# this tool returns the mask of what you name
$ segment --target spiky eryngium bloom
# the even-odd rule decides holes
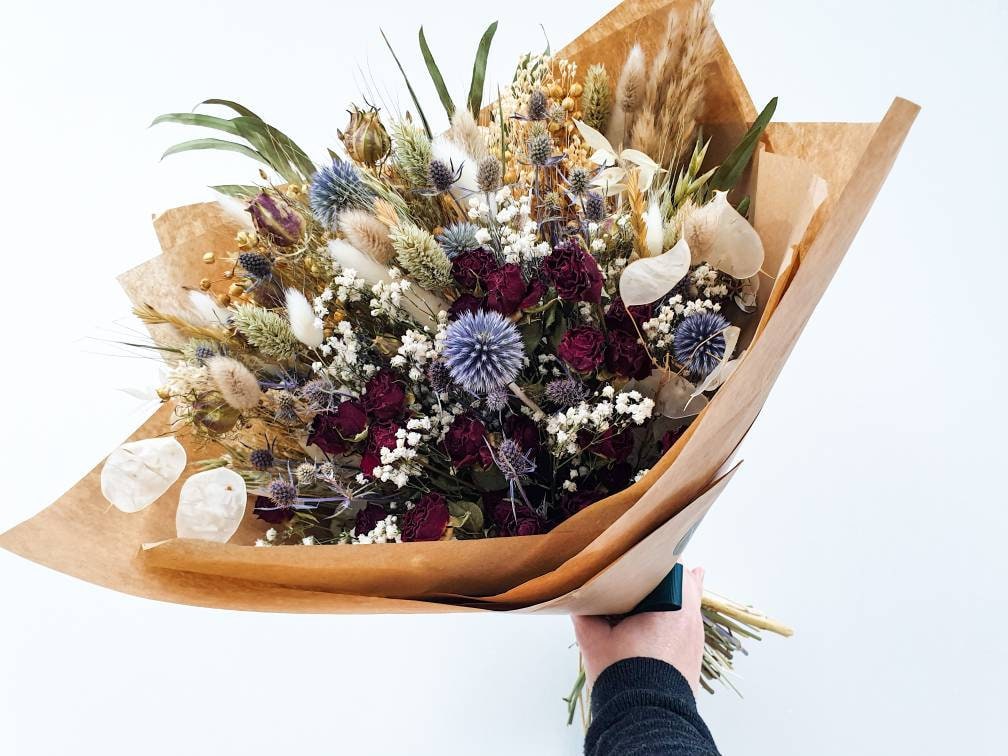
[[[279,391],[276,397],[276,410],[274,414],[275,420],[282,423],[291,423],[298,422],[299,418],[297,412],[295,397],[288,391]]]
[[[297,502],[297,490],[293,483],[287,480],[281,479],[276,479],[271,481],[268,487],[268,496],[277,507],[284,510],[291,509]]]
[[[328,229],[335,228],[340,213],[349,208],[367,208],[373,203],[373,192],[362,182],[359,172],[352,163],[336,158],[331,166],[321,168],[313,175],[309,191],[309,204],[318,221]]]
[[[269,258],[263,254],[250,252],[245,252],[238,255],[237,262],[248,274],[252,278],[258,280],[264,279],[270,277],[272,270],[272,264]]]
[[[546,165],[549,161],[553,154],[553,141],[548,131],[541,131],[533,134],[529,139],[527,145],[528,155],[528,159],[531,164],[538,166]]]
[[[276,313],[254,305],[242,303],[236,306],[232,321],[234,326],[250,344],[269,356],[281,360],[289,360],[298,352],[300,345],[287,320]]]
[[[249,455],[249,461],[253,468],[260,471],[265,471],[274,465],[274,456],[272,452],[268,447],[263,447],[252,451]]]
[[[398,261],[413,280],[425,289],[436,290],[451,284],[451,264],[446,254],[429,232],[407,221],[392,229],[390,236]]]
[[[380,220],[368,211],[356,209],[352,209],[343,212],[339,217],[339,227],[351,245],[385,267],[390,265],[394,255],[394,249],[389,234],[389,228]]]
[[[479,161],[477,168],[477,184],[480,190],[484,192],[494,192],[501,184],[502,169],[500,161],[495,156],[486,156]]]
[[[542,90],[537,88],[530,93],[527,109],[527,119],[537,121],[547,119],[548,109],[548,102],[546,94]]]
[[[306,462],[299,465],[295,470],[295,476],[299,484],[306,486],[314,485],[317,480],[318,475],[318,471],[315,465],[311,463]]]
[[[582,109],[585,123],[599,131],[604,133],[608,124],[612,103],[612,95],[609,76],[604,64],[594,64],[587,69],[584,81],[582,97]]]
[[[585,197],[584,204],[584,212],[587,220],[598,223],[605,219],[606,214],[605,199],[600,193],[592,192],[588,192]]]
[[[318,378],[305,383],[300,389],[300,394],[304,402],[313,409],[320,411],[324,411],[329,409],[333,403],[334,395],[334,388],[327,379],[322,378]]]
[[[450,190],[453,184],[460,179],[461,172],[461,168],[457,169],[451,164],[447,164],[441,160],[433,159],[430,163],[428,169],[428,177],[430,188],[438,194],[442,194]]]
[[[484,405],[486,409],[492,412],[499,412],[506,408],[511,395],[507,390],[502,387],[498,387],[488,392],[484,398]]]
[[[695,379],[702,379],[711,373],[725,355],[726,343],[724,332],[729,326],[728,321],[718,313],[710,312],[701,312],[684,318],[676,328],[673,341],[673,354],[677,362],[686,367],[690,375]]]
[[[431,363],[428,369],[427,374],[430,387],[434,392],[439,394],[446,393],[451,389],[453,384],[449,368],[443,361],[438,360]]]
[[[214,356],[205,362],[215,385],[227,404],[238,410],[248,410],[257,406],[262,395],[258,381],[252,373],[243,364],[232,358],[223,356]]]
[[[443,356],[454,382],[467,392],[480,396],[514,381],[520,370],[525,356],[521,335],[515,324],[497,312],[479,310],[465,313],[449,325],[445,333]]]
[[[432,157],[431,142],[424,131],[409,121],[402,120],[393,125],[392,134],[395,150],[395,159],[402,174],[415,189],[425,186],[427,182],[427,169]]]
[[[536,464],[530,452],[523,449],[521,445],[514,439],[505,439],[500,445],[494,458],[497,465],[506,480],[510,483],[516,483],[536,471]]]
[[[586,399],[587,393],[584,387],[578,380],[570,378],[552,380],[545,385],[544,399],[558,409],[566,409],[576,406]]]
[[[448,258],[451,259],[467,251],[478,249],[480,245],[476,238],[477,226],[467,222],[458,222],[447,226],[437,239]]]
[[[567,177],[567,183],[571,193],[577,196],[581,196],[587,192],[591,181],[591,175],[588,170],[582,167],[577,167],[572,169]]]

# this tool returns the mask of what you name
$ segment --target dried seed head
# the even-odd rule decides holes
[[[495,157],[491,156],[487,156],[480,161],[477,170],[477,183],[480,190],[484,192],[491,192],[495,190],[500,186],[502,171],[500,161]]]

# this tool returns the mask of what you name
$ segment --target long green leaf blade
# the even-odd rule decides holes
[[[300,183],[305,180],[291,163],[283,150],[269,132],[265,124],[261,119],[242,116],[232,119],[239,129],[240,135],[245,139],[268,160],[272,168],[288,183]]]
[[[422,26],[419,31],[419,43],[424,60],[428,70],[443,106],[448,114],[449,120],[453,115],[456,108],[449,94],[441,73],[434,59],[425,37]]]
[[[202,138],[179,143],[167,149],[162,156],[162,160],[167,156],[188,151],[212,149],[235,152],[243,155],[269,166],[269,161],[260,153],[242,144],[214,138]]]
[[[205,127],[222,131],[232,135],[238,136],[239,132],[234,123],[229,119],[196,113],[167,113],[159,116],[152,121],[151,126],[166,123]]]
[[[428,139],[433,139],[433,134],[414,90],[403,67],[383,30],[379,29],[381,34],[404,79],[406,86],[426,132]]]
[[[210,186],[211,189],[223,195],[237,199],[244,200],[250,200],[259,194],[260,188],[254,185],[243,185],[232,184],[228,185],[222,185]]]
[[[218,98],[212,98],[199,103],[202,105],[208,104],[225,106],[233,110],[241,116],[260,122],[262,126],[262,130],[274,143],[291,165],[301,173],[306,180],[315,172],[315,165],[304,150],[285,133],[264,121],[261,117],[246,107],[234,101]]]
[[[738,145],[721,164],[716,171],[710,181],[710,189],[718,191],[728,191],[736,185],[749,162],[761,136],[769,123],[774,113],[779,99],[774,96],[757,117]]]
[[[493,38],[499,23],[495,21],[485,31],[479,43],[474,63],[468,99],[468,106],[474,117],[478,118],[481,106],[489,52]]]

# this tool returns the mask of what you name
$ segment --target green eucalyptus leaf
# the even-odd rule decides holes
[[[382,36],[405,81],[406,86],[426,132],[428,139],[433,139],[433,134],[425,115],[414,90],[403,67],[383,30],[380,30]]]
[[[468,99],[468,106],[474,117],[478,118],[481,107],[488,57],[491,44],[499,22],[495,21],[485,31],[479,43],[474,63]]]
[[[757,117],[738,145],[721,164],[715,172],[710,181],[709,188],[714,191],[729,191],[736,185],[749,162],[761,136],[772,118],[778,102],[778,97],[773,97]]]
[[[449,119],[453,116],[456,108],[449,94],[441,73],[434,59],[425,37],[422,26],[419,31],[419,43],[424,60],[434,85],[442,104],[446,111]]]

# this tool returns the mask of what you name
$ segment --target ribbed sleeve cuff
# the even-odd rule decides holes
[[[634,657],[616,662],[604,670],[597,679],[591,691],[591,704],[593,712],[598,712],[603,708],[617,695],[624,697],[623,702],[638,705],[648,704],[654,692],[659,691],[667,695],[687,699],[690,706],[695,708],[695,701],[692,690],[682,674],[671,665],[658,659],[645,657]]]

